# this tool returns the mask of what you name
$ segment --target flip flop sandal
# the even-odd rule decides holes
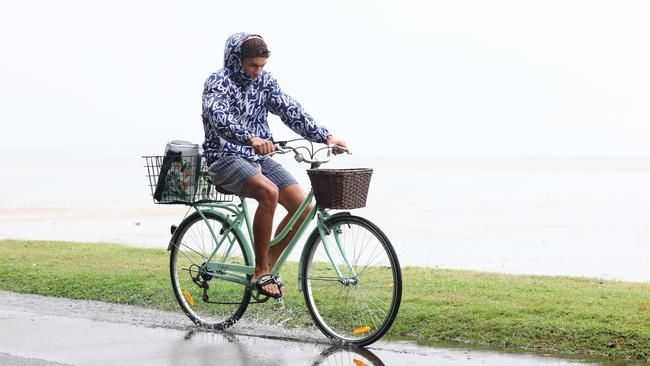
[[[258,278],[254,285],[256,290],[260,293],[266,296],[278,299],[283,297],[281,289],[283,285],[280,278],[280,283],[275,279],[280,277],[278,276],[272,276],[269,274],[262,276]],[[272,284],[277,286],[280,291],[280,294],[274,294],[264,290],[263,287],[269,284]]]
[[[273,278],[274,278],[279,290],[283,297],[284,293],[283,286],[284,288],[284,283],[278,272]]]

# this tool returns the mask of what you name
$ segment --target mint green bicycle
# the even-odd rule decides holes
[[[312,164],[309,173],[313,188],[284,230],[271,240],[270,245],[276,245],[295,229],[296,234],[271,271],[271,275],[277,275],[312,221],[316,220],[316,227],[306,239],[298,265],[298,290],[303,292],[308,311],[317,327],[328,337],[337,343],[364,346],[375,342],[387,332],[397,315],[401,300],[402,282],[399,261],[389,240],[379,228],[368,220],[345,211],[332,213],[333,208],[354,208],[364,206],[371,173],[371,169],[316,169],[328,161],[314,158],[317,152],[327,148],[327,157],[333,146],[315,150],[306,146],[292,147],[285,142],[277,142],[278,153],[293,152],[296,161]],[[242,316],[249,305],[266,301],[268,297],[258,293],[251,283],[255,260],[252,242],[253,234],[251,217],[245,198],[236,204],[232,202],[233,196],[221,191],[210,183],[204,170],[198,174],[196,187],[186,186],[184,200],[166,202],[188,204],[193,212],[185,217],[178,226],[172,226],[172,237],[169,244],[171,281],[175,296],[182,310],[197,325],[212,329],[223,330],[235,324]],[[151,182],[163,178],[160,173],[165,164],[163,157],[147,156],[147,165]],[[181,183],[184,177],[192,176],[193,172],[184,169],[193,162],[201,166],[200,158],[193,157],[194,161],[180,160],[172,163],[172,171],[176,167]],[[296,223],[315,197],[317,203],[309,212],[306,220],[297,228]],[[187,200],[188,187],[192,196]]]

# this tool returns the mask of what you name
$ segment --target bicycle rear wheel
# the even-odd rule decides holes
[[[246,254],[240,237],[232,230],[226,230],[226,223],[224,219],[212,212],[203,212],[205,220],[197,213],[188,216],[176,230],[173,240],[170,258],[170,272],[172,285],[177,301],[184,312],[193,322],[200,326],[222,330],[232,325],[241,318],[250,302],[251,292],[244,284],[236,283],[213,277],[205,270],[205,265],[208,259],[215,249],[218,243],[222,243],[210,262],[220,262],[247,265],[251,265],[251,260]]]
[[[326,237],[328,245],[324,244],[319,235],[312,235],[304,262],[302,282],[305,300],[312,318],[320,330],[331,339],[346,344],[365,346],[376,341],[386,333],[397,315],[400,306],[402,287],[401,271],[397,257],[391,243],[379,228],[364,218],[349,215],[330,218],[325,224],[330,232]],[[333,264],[340,270],[343,280],[339,277]]]

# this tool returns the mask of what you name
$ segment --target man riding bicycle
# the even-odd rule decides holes
[[[224,67],[208,77],[204,85],[203,98],[203,124],[205,133],[204,154],[209,167],[208,172],[214,184],[233,194],[254,199],[259,203],[253,220],[254,247],[256,262],[252,282],[257,290],[264,295],[279,298],[283,295],[282,282],[279,276],[270,276],[269,272],[296,232],[291,232],[281,243],[269,249],[275,210],[279,202],[288,212],[277,227],[276,233],[281,232],[307,196],[288,171],[267,155],[275,150],[271,132],[267,122],[268,111],[279,116],[283,123],[303,137],[314,142],[347,146],[345,142],[332,136],[326,128],[315,123],[312,117],[306,113],[300,104],[282,91],[271,74],[263,70],[270,53],[261,36],[238,32],[229,37],[225,46]],[[304,221],[310,207],[298,221],[297,226]]]

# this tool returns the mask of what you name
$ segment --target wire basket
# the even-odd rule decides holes
[[[365,207],[366,205],[367,195],[373,170],[368,168],[358,168],[354,169],[313,169],[307,170],[318,206],[322,208],[339,209],[351,209]]]
[[[165,204],[189,204],[219,202],[229,202],[233,201],[233,195],[218,192],[207,175],[207,165],[204,158],[198,154],[191,156],[169,153],[165,156],[144,156],[150,188],[154,203]]]

